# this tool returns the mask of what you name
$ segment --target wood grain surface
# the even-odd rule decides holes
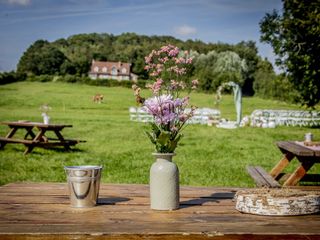
[[[234,196],[239,188],[195,187],[181,187],[180,209],[173,211],[152,211],[149,206],[149,191],[147,185],[125,184],[102,184],[100,188],[99,203],[96,207],[84,209],[70,208],[66,183],[13,183],[0,187],[0,239],[42,239],[46,240],[57,239],[199,239],[314,239],[320,239],[320,215],[313,215],[289,217],[274,217],[260,216],[240,213],[235,208]],[[312,190],[320,188],[313,187]]]

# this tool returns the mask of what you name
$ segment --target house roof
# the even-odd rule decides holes
[[[101,61],[97,61],[93,60],[91,66],[90,73],[102,74],[106,74],[113,75],[112,72],[112,71],[114,68],[117,72],[116,76],[117,75],[130,75],[130,70],[131,64],[129,63],[117,62],[113,62],[105,61],[107,62]]]

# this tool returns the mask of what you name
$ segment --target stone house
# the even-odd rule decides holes
[[[120,81],[124,80],[128,80],[137,81],[138,77],[137,75],[131,72],[131,65],[130,63],[102,61],[98,61],[92,60],[91,68],[89,72],[89,77],[92,79],[114,79]]]

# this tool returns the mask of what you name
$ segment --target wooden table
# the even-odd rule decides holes
[[[267,187],[276,188],[281,187],[280,182],[284,184],[281,186],[293,186],[298,185],[300,181],[318,183],[320,183],[320,174],[309,174],[307,173],[315,163],[320,163],[320,147],[308,147],[303,144],[303,142],[289,141],[281,141],[276,143],[277,145],[284,155],[283,157],[275,166],[269,173],[260,166],[248,166],[247,169],[248,172],[255,182],[258,187]],[[293,173],[284,173],[282,172],[290,163],[295,157],[300,163]]]
[[[83,141],[76,140],[72,139],[65,139],[61,132],[64,128],[68,127],[72,127],[72,125],[60,124],[47,124],[35,122],[23,121],[16,121],[14,122],[1,122],[0,124],[9,126],[10,130],[5,137],[0,137],[0,149],[4,148],[6,144],[10,143],[19,144],[24,144],[26,147],[24,154],[30,153],[34,147],[41,147],[46,148],[58,146],[63,146],[66,150],[70,150],[70,146],[73,146],[78,143]],[[23,139],[14,137],[18,130],[23,129],[25,132]],[[50,138],[46,136],[46,132],[53,132],[57,138]]]
[[[316,163],[320,163],[320,147],[310,147],[304,146],[303,142],[287,141],[281,141],[276,143],[279,148],[284,155],[283,157],[270,172],[270,174],[275,180],[280,180],[283,170],[288,166],[292,159],[296,158],[301,163],[295,170],[292,174],[285,175],[284,180],[283,186],[290,186],[297,185],[301,179],[308,181],[315,181],[320,182],[320,174],[311,175],[307,173],[312,166]]]
[[[195,187],[181,187],[180,209],[173,211],[154,211],[149,208],[149,190],[147,185],[128,185],[102,184],[100,188],[99,203],[96,207],[84,209],[70,208],[66,183],[13,183],[0,187],[0,239],[10,240],[15,239],[42,239],[46,240],[57,239],[127,239],[131,240],[140,239],[196,239],[212,239],[216,240],[229,239],[240,239],[244,240],[257,239],[298,239],[311,240],[320,239],[320,215],[312,215],[289,217],[271,217],[246,214],[242,214],[235,209],[234,195],[239,188]]]

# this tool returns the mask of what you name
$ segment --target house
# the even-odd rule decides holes
[[[89,77],[92,79],[114,79],[120,81],[125,80],[129,80],[136,81],[138,77],[137,75],[131,72],[131,64],[129,63],[115,62],[110,62],[98,61],[92,60],[91,68],[89,73]]]

